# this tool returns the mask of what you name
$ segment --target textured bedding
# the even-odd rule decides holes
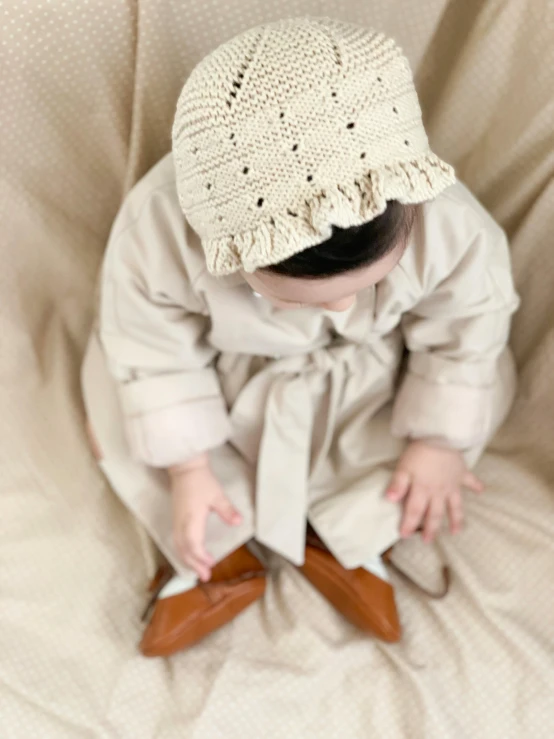
[[[4,739],[97,739],[243,739],[250,736],[277,739],[519,739],[551,737],[554,729],[554,253],[554,6],[547,0],[391,0],[278,0],[5,0],[0,5],[0,291],[0,736]],[[156,550],[108,488],[88,449],[79,384],[80,365],[92,318],[96,275],[111,223],[125,193],[169,148],[170,125],[178,92],[191,67],[216,44],[259,22],[305,13],[330,15],[377,27],[397,37],[413,64],[432,144],[509,232],[522,306],[514,322],[512,344],[520,375],[520,391],[511,416],[478,467],[488,486],[485,496],[467,499],[467,528],[459,538],[442,537],[434,550],[412,540],[397,548],[396,562],[422,581],[433,586],[445,557],[455,573],[451,594],[444,601],[430,601],[395,579],[406,638],[395,646],[370,641],[349,627],[293,569],[277,561],[267,598],[194,649],[165,661],[143,659],[136,650],[146,586],[156,567]]]

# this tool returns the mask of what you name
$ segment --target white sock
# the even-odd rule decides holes
[[[390,581],[386,567],[381,557],[376,557],[364,563],[363,568],[385,581],[390,583]]]
[[[193,575],[186,579],[178,575],[174,575],[164,586],[158,595],[158,599],[166,598],[183,593],[195,587],[198,582],[197,577]]]

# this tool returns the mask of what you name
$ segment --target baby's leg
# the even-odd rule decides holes
[[[243,514],[243,524],[238,527],[228,527],[214,516],[209,520],[206,535],[207,548],[218,563],[213,571],[212,581],[200,587],[196,581],[196,575],[182,565],[173,546],[170,493],[166,473],[148,468],[131,457],[125,437],[123,420],[114,383],[109,373],[97,338],[92,336],[83,368],[83,392],[89,422],[88,429],[93,453],[113,490],[145,529],[178,575],[167,582],[154,600],[152,614],[141,644],[144,655],[159,656],[168,655],[189,646],[229,621],[262,595],[265,589],[264,568],[244,545],[253,535],[253,508],[252,503],[253,473],[235,451],[227,445],[212,454],[212,465],[232,502]]]

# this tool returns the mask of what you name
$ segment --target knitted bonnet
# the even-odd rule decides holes
[[[345,228],[362,224],[384,212],[388,199],[413,204],[432,199],[454,182],[454,171],[430,151],[408,62],[394,41],[379,33],[348,24],[324,19],[292,19],[254,28],[216,49],[193,70],[179,98],[173,129],[173,147],[179,199],[184,214],[201,239],[209,271],[219,276],[271,266],[331,237],[333,225]]]

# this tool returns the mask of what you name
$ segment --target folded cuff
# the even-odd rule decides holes
[[[393,410],[392,425],[392,432],[394,436],[402,438],[423,439],[431,438],[440,440],[450,447],[462,450],[485,444],[493,432],[492,413],[492,402],[493,386],[487,387],[437,383],[408,372],[397,395]]]
[[[223,445],[231,436],[231,427],[224,401],[220,396],[199,400],[189,401],[139,414],[132,415],[125,418],[126,435],[134,458],[152,467],[163,468],[185,463],[205,452]]]
[[[188,401],[196,401],[220,397],[220,386],[217,374],[214,369],[200,369],[202,370],[163,374],[139,379],[119,386],[118,391],[123,412],[127,416],[139,415],[179,404]]]

